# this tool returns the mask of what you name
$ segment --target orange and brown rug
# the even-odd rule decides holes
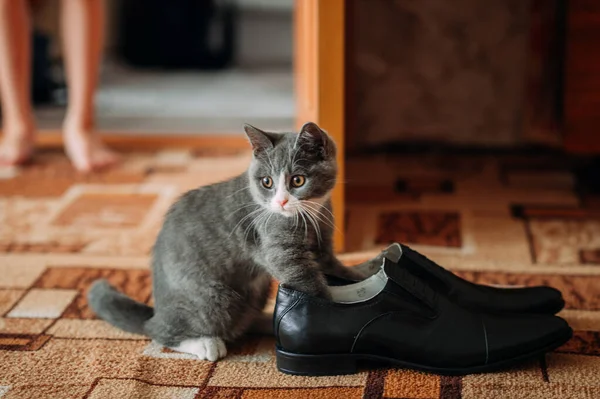
[[[208,149],[191,151],[171,150],[126,154],[123,164],[113,170],[85,178],[74,173],[60,152],[43,152],[34,164],[20,169],[0,169],[0,399],[9,398],[337,398],[600,398],[600,200],[575,193],[575,180],[567,167],[557,167],[554,158],[506,156],[416,156],[363,158],[350,163],[346,183],[348,195],[348,247],[354,252],[341,255],[349,265],[374,254],[391,241],[403,241],[463,276],[478,282],[504,284],[547,284],[562,289],[568,304],[562,314],[577,332],[569,343],[544,359],[498,373],[460,377],[443,377],[396,369],[380,369],[349,376],[329,377],[298,377],[281,374],[275,368],[272,337],[248,337],[218,363],[199,361],[187,355],[168,351],[139,336],[123,333],[94,318],[87,306],[84,293],[93,280],[102,276],[138,300],[150,302],[149,252],[166,208],[185,190],[227,178],[246,169],[250,154],[233,148],[223,151]]]

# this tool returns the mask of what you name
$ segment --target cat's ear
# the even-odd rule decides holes
[[[268,150],[273,148],[274,144],[274,138],[268,133],[261,130],[249,124],[244,124],[244,129],[249,140],[252,146],[254,154],[257,154],[263,151]]]
[[[306,122],[300,130],[297,142],[303,146],[307,144],[314,149],[319,151],[325,159],[334,156],[335,156],[336,150],[335,144],[325,131],[320,128],[315,122]]]

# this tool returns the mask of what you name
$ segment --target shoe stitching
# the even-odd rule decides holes
[[[484,320],[482,318],[481,320],[483,328],[485,343],[486,348],[486,352],[485,365],[487,365],[489,360],[489,348],[487,331]]]
[[[356,336],[354,340],[351,348],[350,353],[354,353],[354,349],[358,340],[360,337],[365,328],[367,327],[375,321],[383,317],[385,317],[398,312],[394,311],[391,311],[393,312],[389,312],[382,314],[381,314],[368,321],[359,331]]]
[[[275,326],[274,331],[276,334],[278,338],[280,334],[280,331],[279,331],[282,318],[300,302],[302,298],[296,298],[288,308],[278,316],[275,322]]]

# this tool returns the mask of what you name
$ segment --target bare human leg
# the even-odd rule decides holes
[[[69,88],[69,104],[63,127],[64,140],[66,153],[77,170],[87,172],[104,168],[115,164],[118,160],[118,156],[103,144],[99,136],[94,130],[94,96],[98,81],[99,70],[104,39],[104,28],[105,24],[103,0],[62,0],[62,18],[63,40],[66,63],[67,80]]]
[[[0,0],[0,98],[2,103],[3,119],[3,138],[0,144],[0,165],[18,165],[29,160],[33,152],[34,130],[33,114],[30,97],[31,30],[28,3],[24,0]]]

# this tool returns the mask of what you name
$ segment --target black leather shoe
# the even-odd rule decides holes
[[[385,257],[393,262],[399,267],[407,270],[424,281],[434,289],[458,304],[466,308],[488,312],[538,314],[555,314],[564,308],[565,302],[560,291],[550,287],[542,286],[515,288],[502,288],[472,283],[457,276],[440,266],[423,255],[402,244],[393,244],[384,251]],[[329,285],[339,285],[353,283],[341,279],[328,276]],[[369,270],[356,268],[369,276],[374,272]],[[378,265],[371,264],[366,266],[373,267]]]
[[[380,272],[359,283],[338,287],[330,287],[333,302],[279,286],[274,317],[274,328],[277,345],[276,352],[278,369],[285,373],[301,375],[330,375],[355,373],[358,361],[367,360],[440,374],[459,375],[496,370],[541,355],[558,347],[570,339],[573,331],[564,320],[552,315],[508,315],[481,313],[461,307],[410,273],[386,259]]]

